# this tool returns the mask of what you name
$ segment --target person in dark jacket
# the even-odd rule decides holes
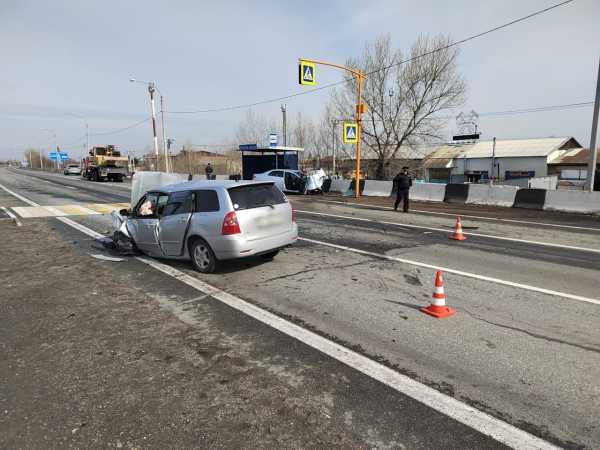
[[[403,167],[402,172],[398,173],[394,179],[394,184],[396,187],[396,191],[397,197],[394,206],[394,210],[398,211],[398,206],[402,200],[403,206],[403,211],[408,213],[409,205],[409,191],[412,186],[412,179],[408,172],[408,167]]]
[[[212,179],[213,167],[212,168],[210,161],[205,168],[205,171],[207,180],[211,180]]]

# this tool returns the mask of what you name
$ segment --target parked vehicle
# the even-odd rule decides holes
[[[81,167],[77,164],[68,164],[64,169],[64,175],[68,176],[69,175],[81,175]]]
[[[89,152],[89,156],[85,157],[82,162],[83,166],[82,177],[92,181],[100,181],[105,180],[121,182],[127,174],[128,166],[128,158],[121,156],[120,152],[112,145],[108,145],[104,147],[93,147]]]
[[[118,215],[113,214],[113,224],[117,231],[132,240],[135,247],[150,256],[177,259],[191,259],[196,270],[205,273],[213,272],[220,261],[258,255],[269,259],[275,257],[279,250],[294,243],[299,235],[292,208],[286,197],[272,182],[195,181],[180,183],[149,191],[143,195],[132,210],[121,210]]]
[[[277,169],[253,175],[253,179],[259,181],[272,181],[282,192],[295,193],[300,193],[304,194],[306,191],[306,178],[301,171],[293,170]]]

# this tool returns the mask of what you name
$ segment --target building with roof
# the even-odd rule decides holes
[[[489,180],[492,176],[496,179],[505,180],[521,178],[544,177],[548,175],[548,163],[574,149],[581,149],[579,142],[573,137],[552,138],[505,140],[497,139],[494,152],[493,141],[484,141],[456,144],[448,144],[441,146],[425,157],[423,164],[426,180],[432,182],[476,182]],[[492,163],[494,166],[492,175]]]
[[[548,163],[548,174],[558,176],[559,186],[563,188],[582,189],[584,186],[587,178],[590,155],[590,149],[577,148],[568,151],[554,159]],[[597,162],[596,171],[600,170],[600,148],[597,151]]]

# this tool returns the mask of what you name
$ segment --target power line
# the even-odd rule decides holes
[[[91,136],[101,136],[115,134],[134,128],[139,126],[145,123],[146,122],[150,121],[150,118],[147,118],[128,126],[114,130],[106,132],[94,133],[90,133]]]
[[[422,58],[443,50],[459,45],[513,25],[550,11],[554,9],[565,5],[571,3],[576,0],[567,0],[524,16],[485,31],[472,35],[460,40],[430,51],[373,71],[364,75],[369,75]],[[306,95],[346,83],[346,79],[336,82],[327,84],[320,87],[302,91],[284,96],[240,105],[225,107],[187,111],[165,111],[165,113],[172,114],[194,114],[218,112],[222,112],[248,108],[252,107],[286,100],[303,95]]]

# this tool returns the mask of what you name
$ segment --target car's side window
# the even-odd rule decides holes
[[[158,196],[157,204],[156,208],[156,212],[158,216],[162,216],[165,207],[168,203],[169,199],[169,195],[167,194],[159,193]]]
[[[136,207],[135,212],[135,218],[153,218],[157,217],[157,204],[159,196],[157,193],[148,193],[139,201]]]
[[[162,209],[161,217],[180,214],[185,214],[193,212],[194,208],[195,198],[195,193],[188,191],[183,191],[181,192],[176,192],[169,195],[167,204]]]
[[[283,177],[283,171],[275,170],[270,172],[270,176],[277,177]]]
[[[212,190],[200,190],[196,192],[196,212],[215,212],[220,210],[220,206],[218,196],[216,191]]]

